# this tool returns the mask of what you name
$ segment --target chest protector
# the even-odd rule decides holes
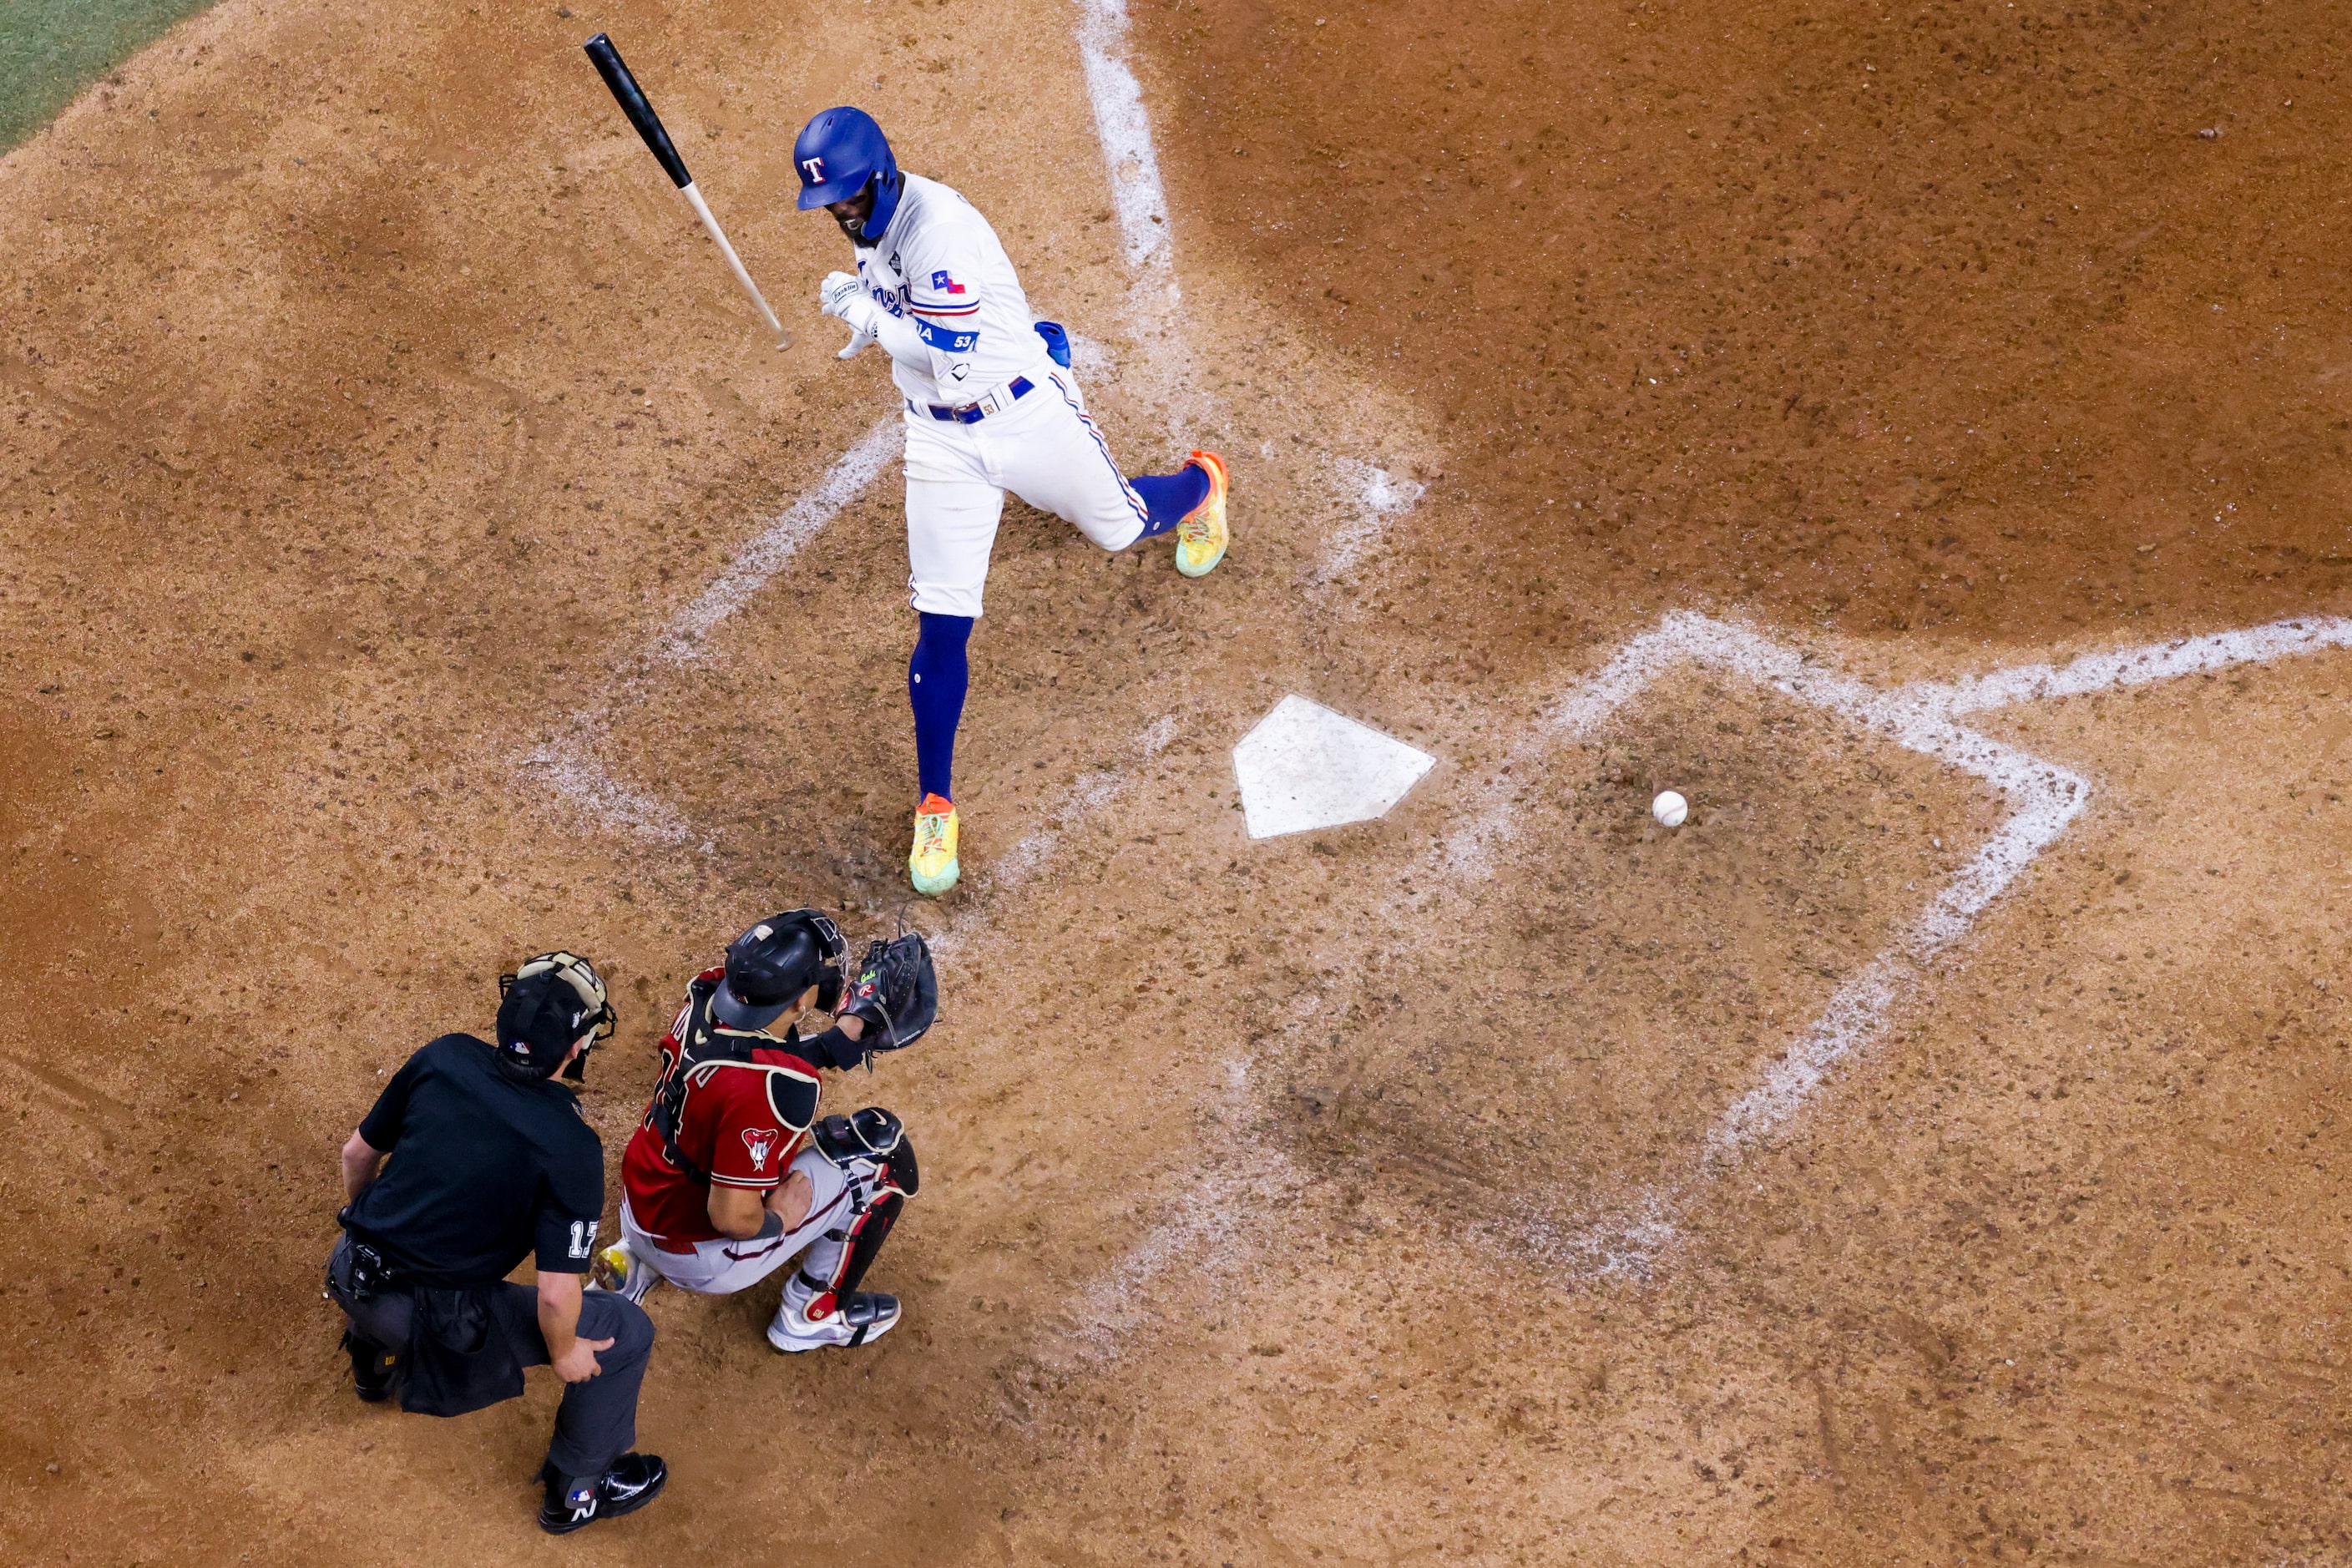
[[[677,1055],[668,1061],[653,1095],[645,1122],[661,1141],[667,1162],[692,1180],[708,1186],[713,1176],[688,1155],[679,1143],[688,1095],[725,1070],[761,1074],[763,1094],[793,1139],[806,1131],[814,1119],[819,1082],[811,1071],[787,1065],[755,1061],[751,1054],[764,1037],[721,1031],[710,1014],[718,983],[698,978],[689,983],[687,1006],[677,1031]],[[797,1117],[786,1111],[785,1104],[805,1100],[807,1109]]]

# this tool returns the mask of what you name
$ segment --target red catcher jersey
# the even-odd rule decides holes
[[[678,1128],[678,1146],[688,1159],[710,1173],[713,1183],[763,1192],[777,1187],[815,1115],[819,1090],[818,1064],[784,1045],[760,1038],[747,1060],[703,1061],[690,1068]],[[707,1187],[670,1163],[659,1134],[651,1127],[651,1104],[626,1148],[623,1166],[624,1185],[632,1215],[641,1230],[682,1247],[720,1236],[709,1221]],[[656,1090],[678,1066],[693,1009],[689,1000],[659,1045],[664,1065]],[[709,970],[697,978],[715,985],[724,973],[723,967]],[[720,1029],[721,1037],[746,1038]]]

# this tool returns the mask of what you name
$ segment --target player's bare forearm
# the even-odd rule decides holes
[[[574,1345],[582,1297],[581,1277],[573,1275],[543,1271],[539,1274],[537,1312],[539,1322],[551,1357],[561,1360]]]
[[[365,1142],[356,1130],[341,1150],[341,1160],[342,1179],[347,1202],[354,1201],[379,1173],[384,1154]]]
[[[712,1227],[731,1239],[747,1240],[757,1237],[766,1224],[767,1215],[763,1190],[715,1184],[709,1188],[706,1209]]]
[[[583,1299],[583,1276],[541,1270],[538,1277],[537,1319],[554,1369],[568,1384],[583,1381],[602,1373],[595,1352],[612,1346],[614,1340],[589,1341],[578,1337],[577,1331]]]

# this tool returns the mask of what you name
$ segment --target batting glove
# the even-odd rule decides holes
[[[881,311],[862,279],[853,275],[835,271],[828,275],[821,287],[821,302],[824,312],[836,317],[855,330],[870,337],[877,335],[876,326]]]

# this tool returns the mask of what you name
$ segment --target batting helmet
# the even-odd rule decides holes
[[[846,945],[835,923],[820,910],[802,909],[772,916],[750,927],[728,946],[724,977],[711,1001],[711,1014],[722,1026],[740,1030],[759,1030],[775,1020],[812,985],[818,986],[818,1007],[829,1013],[840,999]]]
[[[566,952],[542,953],[525,962],[516,973],[499,976],[501,1000],[497,1021],[499,1059],[524,1078],[543,1079],[552,1075],[572,1045],[586,1034],[592,1045],[612,1036],[617,1020],[605,986],[587,959]],[[576,1080],[584,1075],[585,1050],[572,1064],[565,1076]]]
[[[803,211],[856,197],[871,184],[875,190],[873,209],[862,226],[865,239],[878,242],[889,225],[903,189],[903,180],[886,136],[870,115],[851,106],[826,109],[811,119],[796,139],[793,156],[803,185],[796,205]]]

